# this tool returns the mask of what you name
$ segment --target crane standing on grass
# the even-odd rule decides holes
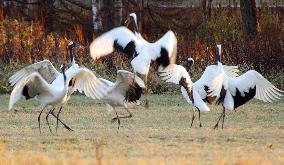
[[[10,77],[10,83],[14,88],[11,94],[10,98],[9,109],[11,109],[14,105],[21,97],[21,96],[25,96],[26,100],[30,99],[35,97],[42,105],[42,109],[40,114],[38,117],[39,129],[41,133],[40,124],[40,116],[44,109],[48,105],[52,105],[53,107],[49,112],[46,117],[47,124],[49,125],[48,119],[49,114],[51,114],[57,118],[57,129],[58,125],[58,121],[62,123],[69,131],[73,130],[69,127],[59,119],[59,115],[61,111],[63,106],[69,99],[71,95],[74,91],[79,90],[84,93],[88,96],[98,98],[102,97],[108,92],[104,89],[107,87],[97,79],[95,75],[91,71],[86,68],[77,66],[73,57],[72,66],[65,71],[66,65],[62,65],[61,69],[62,73],[59,73],[54,67],[50,61],[46,60],[30,65],[20,70]],[[54,111],[57,105],[60,105],[60,109],[56,117]],[[75,46],[73,42],[69,44],[69,51]],[[49,126],[49,131],[51,132],[50,126]],[[71,57],[72,57],[72,52],[70,53]]]
[[[181,85],[181,92],[184,98],[187,102],[190,105],[197,108],[199,116],[199,126],[202,127],[200,116],[200,112],[210,111],[209,107],[204,103],[207,102],[211,103],[216,100],[216,96],[214,96],[208,92],[209,88],[212,89],[218,88],[218,81],[220,72],[224,69],[227,74],[231,76],[237,76],[239,71],[237,66],[223,66],[219,61],[217,65],[213,65],[207,66],[200,79],[193,83],[191,81],[188,73],[184,67],[180,65],[172,65],[168,67],[165,73],[161,73],[162,79],[172,83],[179,84]],[[192,58],[188,58],[189,68],[194,62]],[[193,112],[191,122],[191,128],[195,118],[194,109]],[[220,60],[219,54],[217,59]]]
[[[107,87],[107,95],[100,99],[107,105],[107,110],[110,111],[108,112],[115,111],[116,115],[117,116],[112,119],[113,122],[117,120],[118,122],[118,130],[120,126],[120,119],[123,118],[130,118],[132,117],[132,113],[128,110],[128,106],[131,104],[136,104],[137,102],[140,98],[142,93],[142,89],[146,87],[142,79],[137,76],[134,76],[134,74],[125,70],[118,70],[117,73],[117,78],[115,82],[114,83],[105,79],[101,78],[99,78],[100,81],[104,83]],[[118,106],[123,106],[126,110],[129,114],[125,116],[118,116],[117,112],[116,112],[114,108]]]
[[[279,99],[282,95],[283,91],[277,88],[271,83],[261,75],[261,74],[254,70],[250,70],[243,74],[237,77],[227,75],[223,69],[219,74],[218,78],[216,82],[217,86],[213,89],[209,89],[210,95],[214,95],[217,96],[218,104],[222,104],[223,110],[217,122],[214,127],[214,129],[218,128],[218,124],[222,118],[222,128],[223,128],[225,117],[225,110],[233,110],[244,104],[253,98],[266,102],[272,102]],[[219,49],[220,51],[221,46],[220,44]]]

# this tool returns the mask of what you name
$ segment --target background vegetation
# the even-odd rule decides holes
[[[198,77],[207,65],[215,63],[215,43],[222,43],[222,60],[225,64],[238,65],[243,72],[249,69],[254,69],[260,72],[282,90],[284,86],[284,11],[283,7],[269,7],[264,5],[257,8],[257,34],[252,38],[248,38],[243,31],[241,14],[239,8],[231,6],[213,7],[204,15],[204,10],[198,7],[159,7],[151,4],[141,9],[141,6],[129,1],[123,8],[123,19],[131,12],[137,12],[139,25],[143,37],[150,41],[154,41],[170,28],[178,35],[178,55],[177,64],[184,64],[184,60],[189,57],[195,58],[195,66],[190,72],[194,80]],[[55,14],[50,15],[51,11],[34,12],[28,18],[20,11],[18,6],[11,5],[0,7],[0,75],[2,78],[0,81],[0,93],[10,92],[11,88],[8,83],[8,78],[17,70],[28,64],[45,59],[50,59],[56,66],[67,61],[67,51],[66,47],[69,40],[73,40],[87,47],[85,49],[77,48],[74,51],[78,63],[90,67],[103,77],[114,79],[116,69],[124,68],[130,68],[126,58],[122,55],[115,52],[112,58],[104,58],[98,61],[93,61],[89,56],[88,45],[95,37],[104,31],[115,26],[114,23],[110,25],[104,22],[100,31],[92,34],[93,28],[90,24],[92,24],[92,18],[91,7],[81,6],[70,7],[63,13],[60,9],[53,8]],[[159,93],[171,90],[168,85],[162,83],[156,73],[151,76],[150,85],[153,93]],[[102,8],[98,13],[98,17],[103,17],[105,13],[111,9]],[[70,18],[70,20],[64,22],[64,13]],[[124,20],[120,20],[119,25],[123,24]],[[82,14],[78,14],[81,8]]]

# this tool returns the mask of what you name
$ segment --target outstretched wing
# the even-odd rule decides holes
[[[283,91],[277,88],[271,83],[261,75],[261,74],[254,70],[250,70],[238,77],[229,77],[229,82],[228,80],[229,85],[229,89],[233,97],[235,97],[234,100],[237,97],[241,97],[239,99],[245,100],[249,99],[254,98],[261,100],[265,102],[271,102],[276,100],[283,96]]]
[[[10,110],[14,105],[21,97],[21,96],[25,96],[26,99],[29,99],[34,97],[43,93],[51,94],[51,90],[49,85],[42,77],[39,73],[35,72],[33,73],[32,73],[26,77],[19,80],[12,91],[10,96],[9,109]]]
[[[176,62],[177,50],[177,40],[176,36],[173,31],[169,30],[166,34],[162,35],[164,36],[154,43],[151,45],[155,45],[156,48],[154,48],[160,51],[161,52],[156,53],[152,53],[151,56],[152,60],[157,61],[155,62],[159,65],[158,66],[166,67],[170,64],[174,64]],[[153,52],[156,50],[152,50]]]
[[[141,43],[139,39],[128,29],[125,27],[121,26],[104,33],[98,37],[91,43],[90,47],[90,51],[91,57],[95,60],[99,59],[100,57],[108,55],[114,51],[115,50],[122,52],[126,54],[131,57],[136,53],[137,55],[138,48],[137,48]]]
[[[189,85],[192,86],[192,82],[190,77],[186,69],[181,65],[173,64],[171,64],[165,68],[159,67],[161,79],[167,82],[178,84],[180,84],[180,80],[181,81],[183,77]]]
[[[229,77],[235,77],[239,76],[239,74],[240,70],[239,70],[238,66],[231,66],[223,65],[223,67],[225,74]]]
[[[75,68],[67,73],[66,74],[67,78],[67,82],[70,82],[72,79],[74,82],[74,90],[78,90],[80,92],[85,94],[86,96],[91,97],[95,99],[100,99],[104,97],[107,94],[108,90],[108,86],[97,78],[92,71],[84,67],[79,67],[81,68]]]
[[[26,77],[35,72],[38,72],[42,77],[45,80],[49,83],[52,83],[60,73],[58,72],[49,60],[45,60],[38,62],[31,65],[27,66],[14,74],[14,75],[9,78],[9,83],[13,86],[23,78]]]

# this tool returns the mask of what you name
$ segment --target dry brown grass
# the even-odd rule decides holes
[[[191,113],[181,97],[177,95],[152,95],[150,109],[140,108],[131,110],[135,116],[128,120],[122,120],[122,125],[118,133],[116,123],[111,124],[110,120],[113,115],[107,115],[104,105],[82,96],[74,96],[65,108],[61,116],[64,121],[76,131],[68,132],[60,126],[58,134],[49,133],[44,117],[42,117],[43,134],[39,134],[37,123],[38,108],[35,101],[21,101],[13,111],[7,111],[8,95],[2,95],[0,105],[0,138],[1,142],[0,149],[0,164],[70,164],[189,164],[284,164],[284,121],[283,100],[272,105],[258,102],[251,102],[234,112],[229,112],[226,121],[224,130],[213,130],[212,127],[218,117],[213,107],[211,113],[202,114],[203,127],[199,128],[196,121],[193,128],[189,128]],[[52,128],[55,131],[55,120],[51,118]],[[123,114],[125,110],[119,109],[119,113]]]

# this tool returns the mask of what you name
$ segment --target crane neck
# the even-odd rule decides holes
[[[179,82],[180,85],[184,87],[186,91],[188,96],[192,102],[193,104],[193,100],[192,87],[191,88],[189,84],[186,80],[186,78],[182,77],[180,81]]]
[[[69,58],[70,62],[71,64],[73,59],[74,59],[73,55],[72,48],[69,47],[68,50],[69,50],[70,60]]]

